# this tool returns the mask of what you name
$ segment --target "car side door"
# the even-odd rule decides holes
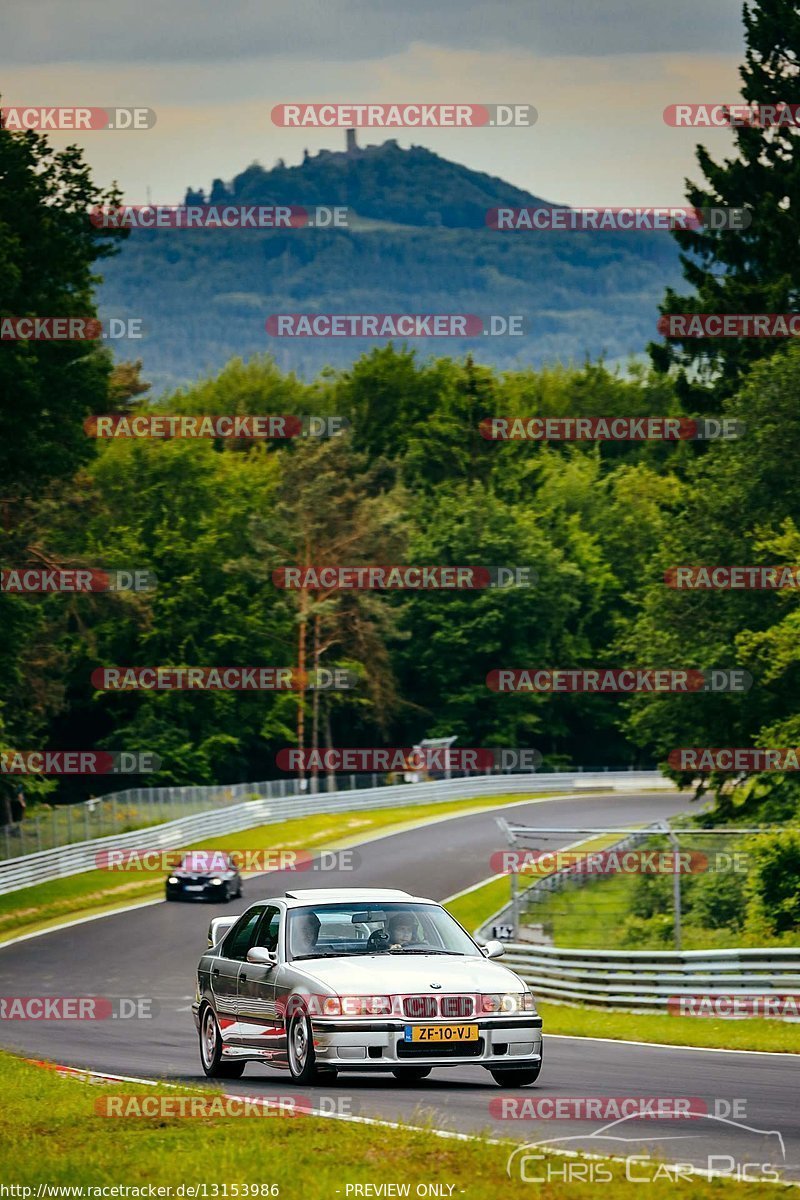
[[[211,963],[210,984],[221,1034],[225,1042],[239,1043],[238,1014],[237,1006],[239,972],[263,913],[263,905],[249,910],[235,923],[222,942],[219,955]]]
[[[269,1059],[279,1052],[285,1039],[285,1026],[276,1006],[276,978],[278,970],[278,957],[282,925],[282,909],[276,905],[267,905],[249,948],[265,950],[276,956],[274,964],[244,962],[239,970],[237,1009],[241,1044],[255,1049]]]

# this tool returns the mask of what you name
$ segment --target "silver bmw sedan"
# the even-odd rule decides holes
[[[440,904],[395,889],[319,889],[292,892],[252,904],[241,917],[212,919],[208,949],[199,962],[193,1014],[199,1037],[202,1068],[209,1077],[239,1077],[250,1060],[288,1071],[297,1083],[312,1083],[341,1071],[387,1071],[407,1083],[424,1079],[435,1066],[484,1066],[499,1085],[517,1087],[535,1082],[542,1066],[542,1022],[526,982],[494,960],[504,953],[502,943],[492,942],[481,948]]]

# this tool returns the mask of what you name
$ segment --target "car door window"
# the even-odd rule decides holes
[[[225,958],[244,961],[248,950],[252,943],[263,909],[260,908],[245,914],[229,933],[223,944],[222,953]]]
[[[280,925],[280,908],[273,906],[269,906],[264,911],[262,920],[259,925],[252,945],[264,948],[273,952],[277,951]]]

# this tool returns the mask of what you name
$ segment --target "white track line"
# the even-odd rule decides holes
[[[787,1052],[751,1050],[735,1048],[694,1046],[671,1043],[666,1043],[642,1041],[586,1035],[570,1035],[547,1033],[547,1039],[553,1039],[601,1041],[616,1045],[625,1045],[661,1048],[672,1050],[685,1050],[695,1052],[756,1055],[761,1055],[775,1057],[786,1057],[797,1062],[799,1053]],[[620,1015],[624,1015],[624,1010],[616,1010]]]

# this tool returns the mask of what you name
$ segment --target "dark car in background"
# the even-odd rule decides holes
[[[235,862],[231,856],[221,851],[191,851],[184,855],[179,866],[172,871],[167,878],[165,887],[167,900],[198,899],[225,902],[242,897],[242,879]]]

